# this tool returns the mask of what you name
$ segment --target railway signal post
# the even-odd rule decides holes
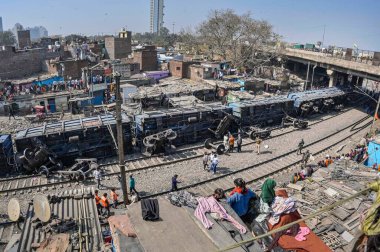
[[[121,180],[120,180],[122,192],[123,192],[123,200],[125,205],[129,204],[129,203],[126,180],[125,164],[124,155],[124,140],[123,142],[124,136],[122,126],[121,106],[120,87],[120,77],[121,77],[120,73],[116,72],[115,71],[114,75],[116,86],[115,94],[116,102],[116,127],[117,129],[118,155],[120,172]]]

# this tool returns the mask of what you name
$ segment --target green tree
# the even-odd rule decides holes
[[[13,33],[9,30],[8,31],[0,32],[0,46],[10,45],[14,45],[16,43],[16,39]]]

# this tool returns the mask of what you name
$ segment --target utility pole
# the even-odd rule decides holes
[[[323,35],[322,42],[322,47],[323,49],[325,35],[325,31],[326,25],[324,25]]]
[[[174,32],[175,22],[172,23],[173,29],[172,30],[172,34],[174,34]]]
[[[126,181],[125,163],[124,156],[124,136],[122,126],[121,106],[120,85],[120,77],[121,77],[120,73],[116,72],[115,71],[114,76],[116,84],[116,118],[117,137],[118,147],[118,155],[120,172],[121,180],[120,180],[122,192],[123,192],[123,200],[125,205],[129,204],[129,202]]]
[[[374,126],[378,112],[380,103],[380,93],[377,101],[377,104],[375,112],[372,123],[370,129],[370,131],[371,133]]]

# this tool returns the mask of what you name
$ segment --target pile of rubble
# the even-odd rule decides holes
[[[300,181],[295,184],[289,184],[287,190],[290,196],[297,200],[298,208],[302,218],[322,208],[333,204],[338,201],[353,195],[368,186],[368,184],[377,178],[377,172],[350,160],[338,160],[327,168],[320,168],[314,173],[310,179]],[[375,197],[374,193],[358,197],[346,203],[307,221],[308,226],[333,250],[338,251],[350,251],[356,238],[360,233],[360,226],[361,220],[372,204]]]

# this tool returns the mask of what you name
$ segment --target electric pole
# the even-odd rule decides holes
[[[122,192],[123,192],[123,200],[125,205],[129,204],[129,202],[126,181],[125,163],[124,156],[124,136],[122,126],[121,106],[120,85],[120,77],[121,77],[120,73],[116,72],[115,71],[114,76],[116,84],[116,92],[115,96],[116,100],[116,123],[117,133],[118,151],[118,155],[120,172],[121,180],[120,180]]]

